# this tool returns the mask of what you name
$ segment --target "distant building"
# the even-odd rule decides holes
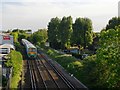
[[[15,50],[15,49],[14,45],[10,44],[2,44],[4,45],[0,45],[0,54],[9,54],[11,50]]]
[[[32,30],[26,30],[26,34],[32,34]]]
[[[0,33],[0,60],[1,64],[0,62],[0,67],[2,67],[2,76],[6,77],[7,81],[9,79],[10,71],[11,69],[5,66],[5,64],[7,60],[6,58],[5,58],[7,54],[9,54],[11,50],[15,50],[15,49],[13,41],[13,36],[9,35],[10,34]],[[1,73],[1,72],[0,71],[0,73]]]
[[[0,33],[0,45],[7,44],[13,44],[11,45],[15,44],[13,42],[13,36],[12,36],[8,34],[6,34]]]
[[[11,50],[15,50],[15,49],[13,41],[13,36],[12,36],[8,34],[0,33],[0,55],[5,55],[9,53],[10,53]]]

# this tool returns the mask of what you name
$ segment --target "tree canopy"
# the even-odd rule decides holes
[[[111,29],[115,29],[116,26],[120,25],[120,17],[113,17],[113,18],[109,20],[108,24],[106,26],[106,30]]]
[[[92,21],[88,18],[78,18],[74,21],[76,22],[74,24],[71,16],[65,17],[65,15],[62,19],[62,20],[57,17],[56,18],[52,18],[48,25],[48,39],[50,43],[50,45],[52,48],[56,48],[56,46],[61,48],[62,49],[69,48],[71,44],[72,45],[75,44],[83,46],[85,48],[91,44],[92,44],[93,40],[92,24]]]
[[[63,17],[60,23],[59,28],[60,38],[61,44],[61,48],[63,48],[64,50],[64,48],[69,46],[70,45],[70,41],[72,32],[72,17],[70,16],[68,17]]]
[[[92,44],[93,38],[92,25],[92,21],[90,19],[86,18],[77,18],[74,24],[73,25],[73,30],[72,39],[72,43],[75,44],[79,45],[79,44],[83,46],[84,46],[84,48],[89,45]]]
[[[51,47],[54,48],[58,47],[58,45],[60,41],[59,27],[59,25],[61,21],[57,16],[56,18],[52,18],[48,25],[48,40],[49,42]]]
[[[116,29],[110,29],[106,31],[102,31],[100,35],[101,35],[100,38],[100,47],[97,51],[97,67],[99,74],[98,79],[98,83],[102,86],[113,88],[114,87],[118,88],[119,87],[120,89],[120,82],[119,84],[120,80],[120,55],[119,46],[120,40],[119,42],[120,27],[116,27]]]
[[[45,43],[48,37],[47,36],[47,30],[45,29],[38,29],[38,31],[34,32],[29,39],[35,44],[39,44],[40,45]]]

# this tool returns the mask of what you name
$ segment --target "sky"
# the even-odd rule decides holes
[[[118,16],[118,4],[119,0],[1,0],[0,3],[0,30],[4,30],[20,28],[18,29],[32,29],[33,31],[37,31],[38,29],[47,28],[48,23],[50,22],[51,18],[55,18],[56,16],[62,19],[63,16],[72,16],[73,20],[73,24],[74,23],[76,18],[83,17],[83,18],[86,17],[92,20],[93,26],[93,30],[94,32],[98,32],[106,26],[109,20],[113,17]]]

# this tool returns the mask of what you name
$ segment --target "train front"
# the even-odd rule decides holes
[[[28,57],[32,59],[35,59],[37,56],[37,48],[29,48],[28,51]]]

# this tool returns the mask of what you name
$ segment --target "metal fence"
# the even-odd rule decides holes
[[[10,89],[11,80],[13,68],[10,68],[9,73],[10,73],[8,77],[8,80],[6,88],[8,90]]]
[[[0,56],[0,90],[2,89],[2,58]]]

